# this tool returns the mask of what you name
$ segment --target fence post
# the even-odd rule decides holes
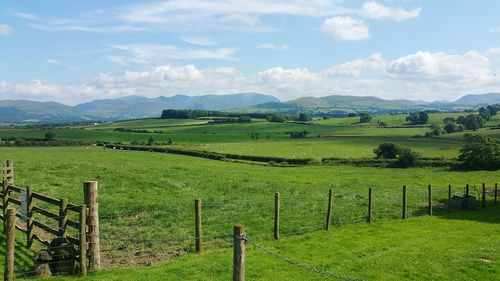
[[[279,192],[275,192],[274,202],[275,207],[274,222],[274,239],[279,239],[279,235],[280,219],[280,194]]]
[[[498,188],[498,185],[499,184],[495,183],[495,187],[494,202],[495,207],[497,204]]]
[[[195,246],[196,252],[200,253],[202,249],[202,230],[201,209],[201,199],[195,199]]]
[[[31,187],[28,186],[26,189],[27,209],[26,227],[27,231],[26,233],[27,235],[27,248],[30,249],[33,243],[33,233],[34,235],[33,228],[33,199],[32,195],[33,193]]]
[[[234,235],[233,240],[234,247],[233,258],[233,281],[245,281],[245,233],[243,225],[235,225],[233,235]]]
[[[452,187],[450,184],[448,187],[448,213],[451,212],[451,199],[452,191]]]
[[[13,160],[6,160],[6,162],[4,170],[4,177],[12,186],[14,183],[14,167]]]
[[[368,215],[367,219],[368,223],[371,223],[372,221],[372,188],[369,188],[368,193]]]
[[[469,184],[466,184],[466,194],[465,198],[466,196],[464,203],[466,211],[468,209],[469,193]]]
[[[405,184],[403,187],[402,210],[402,219],[406,219],[407,217],[407,188]]]
[[[332,199],[332,189],[329,189],[328,200],[328,206],[326,220],[325,225],[325,229],[328,230],[329,230],[331,221],[331,217]]]
[[[5,219],[6,223],[6,236],[5,263],[4,276],[4,280],[9,281],[14,281],[14,258],[15,236],[15,209],[8,209],[6,215]]]
[[[86,205],[82,205],[80,209],[79,220],[80,225],[79,234],[79,260],[80,272],[81,276],[87,276],[87,244],[86,240],[87,234],[86,224],[87,214],[87,209]]]
[[[63,198],[59,200],[59,219],[58,217],[59,237],[60,237],[64,238],[66,234],[67,214],[67,199],[65,198]]]
[[[3,182],[2,193],[3,205],[3,209],[4,227],[4,233],[6,230],[7,225],[7,221],[6,219],[8,207],[9,199],[9,192],[8,188],[9,184],[4,175]]]
[[[89,270],[92,272],[100,270],[100,251],[99,228],[99,223],[98,200],[98,186],[96,181],[85,181],[84,184],[84,204],[89,207],[87,218],[88,234]]]
[[[428,188],[428,215],[432,216],[433,209],[432,208],[432,187],[429,183]]]
[[[485,208],[486,206],[486,192],[485,183],[482,183],[482,208]]]

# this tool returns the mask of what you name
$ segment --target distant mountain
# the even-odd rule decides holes
[[[92,116],[111,118],[131,118],[160,116],[162,109],[195,109],[218,110],[226,110],[241,107],[246,107],[269,102],[279,102],[279,100],[273,96],[256,93],[238,93],[240,94],[220,95],[211,95],[195,96],[177,95],[170,97],[147,98],[138,96],[131,96],[115,99],[96,100],[91,102],[78,105],[74,108],[80,113]]]
[[[24,121],[41,122],[60,122],[84,120],[85,118],[72,107],[55,102],[38,102],[23,100],[4,100],[0,102],[0,122],[20,122]]]
[[[254,106],[255,105],[270,102],[280,103],[278,99],[272,96],[256,93],[238,93],[240,94],[220,95],[188,96],[184,95],[177,95],[170,97],[165,97],[149,98],[137,96],[130,96],[114,99],[103,99],[81,104],[73,107],[54,102],[38,102],[22,100],[8,100],[0,101],[0,122],[6,123],[23,122],[63,122],[93,120],[113,120],[139,118],[160,116],[163,109],[193,109],[226,110],[233,108]]]
[[[464,105],[475,106],[480,105],[484,105],[500,103],[500,93],[485,93],[487,94],[466,95],[462,97],[454,102],[455,104]]]
[[[441,105],[431,106],[408,100],[386,100],[370,96],[357,96],[335,95],[321,97],[303,97],[298,99],[280,103],[266,103],[247,108],[232,110],[235,111],[249,112],[286,113],[294,113],[303,111],[321,114],[340,115],[344,115],[348,112],[356,112],[363,111],[375,113],[405,112],[415,110],[436,109],[442,109]]]

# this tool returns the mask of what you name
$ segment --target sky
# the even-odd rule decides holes
[[[36,0],[16,1],[0,0],[0,99],[25,99],[39,101],[55,101],[70,105],[93,100],[135,95],[150,97],[183,95],[226,94],[245,92],[257,92],[273,95],[284,101],[306,96],[325,96],[335,94],[378,97],[386,99],[439,100],[454,100],[464,95],[500,91],[500,0],[456,0],[452,1],[422,0],[384,0],[370,1],[342,0],[207,0],[134,1],[118,0],[96,1]]]

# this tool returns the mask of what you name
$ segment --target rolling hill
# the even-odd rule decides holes
[[[270,95],[255,93],[240,93],[227,95],[208,95],[198,96],[176,95],[169,97],[162,96],[154,98],[150,98],[138,96],[130,96],[114,99],[103,99],[80,104],[73,107],[55,102],[39,102],[23,100],[8,100],[0,101],[0,122],[7,123],[32,122],[66,122],[96,120],[109,121],[160,116],[162,109],[197,109],[216,110],[246,113],[281,113],[296,114],[300,112],[310,112],[322,115],[344,116],[349,112],[369,112],[373,114],[384,113],[401,113],[419,110],[433,110],[448,111],[470,109],[487,104],[500,103],[500,93],[492,93],[477,95],[467,95],[454,102],[431,102],[404,100],[387,100],[370,96],[356,96],[334,95],[322,97],[304,97],[294,100],[282,102]]]

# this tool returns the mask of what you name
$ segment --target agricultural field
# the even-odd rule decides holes
[[[426,168],[400,169],[336,166],[311,166],[287,168],[224,162],[186,156],[132,151],[106,150],[100,147],[78,148],[0,148],[2,159],[15,159],[16,185],[23,186],[29,185],[36,191],[56,197],[66,197],[75,204],[82,203],[82,181],[95,180],[99,181],[100,197],[101,239],[105,268],[153,265],[149,274],[163,276],[172,270],[181,274],[189,274],[200,269],[198,263],[206,259],[212,268],[200,280],[217,280],[218,271],[228,272],[226,260],[231,242],[220,236],[231,232],[233,224],[240,223],[245,225],[249,237],[292,257],[338,272],[352,275],[357,267],[368,268],[366,273],[354,277],[385,281],[388,273],[396,281],[398,276],[387,272],[397,261],[398,251],[390,250],[392,258],[381,264],[373,264],[361,256],[363,238],[368,240],[374,231],[379,234],[381,243],[385,243],[395,230],[403,232],[436,224],[437,233],[421,239],[439,247],[440,241],[434,241],[435,235],[449,232],[438,230],[470,223],[456,215],[453,223],[448,221],[444,207],[448,185],[453,185],[453,193],[462,193],[465,182],[478,187],[484,181],[490,188],[498,178],[498,173],[493,171],[463,172]],[[331,243],[341,243],[354,235],[364,236],[354,245],[344,243],[344,252],[353,247],[348,259],[331,263],[314,259],[316,252],[301,252],[300,247],[325,247],[323,240],[332,238]],[[206,253],[193,256],[193,201],[197,197],[203,201],[203,223]],[[304,272],[297,270],[290,271],[286,266],[255,251],[249,251],[249,260],[253,255],[265,265],[254,272],[254,280],[266,280],[276,267],[284,270],[281,274],[290,274],[291,280],[299,280]],[[283,248],[272,242],[274,192],[281,192],[281,234],[284,241],[301,241]],[[407,185],[409,189],[408,209],[411,222],[408,229],[402,224],[391,224],[401,216],[401,185]],[[327,204],[327,193],[330,188],[334,191],[332,228],[327,236],[320,231],[323,227]],[[374,189],[374,228],[358,227],[365,224],[368,186]],[[434,186],[435,214],[438,218],[427,221],[425,217],[428,183]],[[498,221],[498,208],[488,212],[488,221],[478,223],[484,233],[493,232],[493,241]],[[109,278],[121,279],[131,270],[108,270],[95,276],[99,281]],[[494,243],[484,257],[477,253],[469,255],[470,260],[484,259],[497,260],[498,249]],[[415,280],[438,271],[443,261],[435,262],[421,275],[415,275]],[[488,264],[473,261],[489,269],[483,273],[487,276],[498,271],[497,263]],[[423,260],[422,253],[417,251],[419,244],[415,240],[409,251]],[[383,245],[378,255],[392,248],[391,244]],[[465,277],[471,272],[464,265],[459,263]],[[417,269],[407,263],[408,276]],[[325,258],[333,259],[335,254],[326,254]],[[310,280],[323,280],[318,277],[311,275]],[[375,228],[379,224],[383,225],[382,229]],[[470,229],[468,235],[475,236]],[[475,249],[476,242],[469,247]]]
[[[330,165],[311,165],[284,167],[214,160],[177,154],[109,149],[98,146],[87,145],[79,147],[0,147],[1,162],[11,158],[15,163],[15,184],[57,198],[67,198],[72,204],[82,204],[83,196],[82,181],[96,180],[99,184],[102,255],[104,270],[91,278],[97,280],[134,280],[141,276],[151,276],[150,280],[173,280],[177,277],[189,280],[192,274],[201,274],[197,280],[219,280],[229,274],[231,240],[227,237],[234,224],[242,224],[253,241],[292,259],[332,272],[365,280],[419,280],[439,276],[439,280],[466,280],[473,274],[481,280],[492,280],[499,274],[497,237],[500,209],[493,207],[492,196],[487,199],[488,208],[475,212],[447,212],[448,185],[452,187],[452,194],[463,194],[465,184],[470,184],[472,194],[477,195],[483,182],[490,191],[498,180],[498,171],[468,171],[452,170],[448,167],[411,169]],[[273,123],[261,120],[247,124],[207,124],[208,120],[178,120],[144,119],[94,125],[53,129],[56,139],[84,140],[89,142],[104,141],[127,144],[139,140],[146,142],[151,136],[156,141],[152,147],[165,147],[245,155],[321,159],[327,157],[352,158],[373,158],[373,149],[382,142],[394,142],[414,149],[426,157],[457,158],[464,132],[429,138],[422,137],[430,126],[405,127],[404,115],[382,115],[373,117],[372,122],[360,124],[357,118],[343,118],[316,120],[308,124],[290,123]],[[323,280],[322,277],[283,263],[249,245],[248,280],[268,280],[276,273],[281,280]],[[195,198],[202,199],[203,253],[194,254],[194,203]],[[43,139],[48,129],[0,129],[0,138]],[[281,240],[273,241],[274,192],[279,192],[281,199]],[[329,188],[334,192],[330,232],[323,231],[327,209]],[[401,197],[403,184],[408,187],[408,221],[401,221]],[[19,277],[29,276],[29,253],[22,253],[18,259]],[[426,217],[428,184],[432,185],[434,217]],[[369,187],[373,193],[373,225],[366,224]],[[310,132],[306,139],[289,139],[285,132],[303,130]],[[492,236],[479,249],[473,240],[479,233]],[[477,133],[498,137],[499,129],[481,129]],[[457,114],[431,114],[431,122],[439,123],[444,117]],[[461,245],[454,250],[439,250],[448,246],[449,238]],[[498,126],[500,119],[496,116],[487,125]],[[377,128],[377,120],[385,121],[389,127]],[[426,255],[431,249],[435,250],[432,262]],[[251,139],[251,133],[259,133],[259,139]],[[458,277],[452,277],[453,269],[459,270]],[[398,265],[403,254],[406,258],[404,264]],[[23,244],[25,238],[20,236],[17,243]],[[166,146],[167,139],[172,139],[174,143]],[[421,251],[422,243],[429,251]]]

